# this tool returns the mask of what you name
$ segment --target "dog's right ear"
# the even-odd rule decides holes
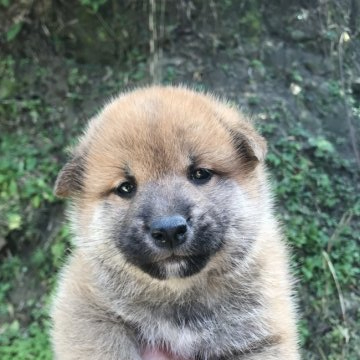
[[[65,165],[61,170],[57,178],[54,189],[54,194],[59,197],[64,198],[71,197],[81,192],[83,187],[85,168],[85,159],[83,155],[75,154]]]

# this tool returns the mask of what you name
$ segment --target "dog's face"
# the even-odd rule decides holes
[[[90,123],[88,130],[75,150],[73,158],[63,169],[58,178],[55,191],[60,196],[72,196],[75,206],[74,219],[78,240],[78,245],[90,254],[109,264],[129,264],[158,279],[190,276],[200,272],[217,256],[228,262],[235,260],[225,256],[241,258],[249,249],[256,232],[256,224],[261,216],[261,204],[264,179],[260,164],[263,160],[266,149],[265,142],[241,116],[238,112],[210,97],[180,88],[153,87],[132,92],[115,99]]]

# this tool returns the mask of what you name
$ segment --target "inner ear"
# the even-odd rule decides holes
[[[84,157],[79,155],[75,155],[61,170],[57,178],[54,189],[54,192],[56,196],[65,198],[73,196],[78,193],[82,191],[84,181],[85,165],[85,161]]]
[[[220,123],[230,135],[234,147],[242,164],[251,170],[255,168],[257,164],[263,162],[265,159],[267,148],[266,140],[262,136],[258,134],[253,125],[240,114],[237,112],[231,112],[229,116],[222,116],[218,114],[216,116]]]
[[[245,134],[239,131],[231,130],[231,134],[233,142],[238,154],[240,155],[242,159],[248,162],[260,162],[264,161],[267,150],[267,147],[265,139],[254,131],[255,132]]]

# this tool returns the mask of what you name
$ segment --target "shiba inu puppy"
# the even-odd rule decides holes
[[[69,215],[75,237],[75,249],[62,273],[52,309],[53,328],[52,338],[56,359],[141,360],[210,360],[241,359],[246,360],[299,359],[287,251],[273,211],[264,162],[266,151],[266,142],[237,110],[213,97],[180,87],[148,87],[124,94],[112,100],[90,123],[68,162],[60,172],[55,187],[55,194],[73,199]]]

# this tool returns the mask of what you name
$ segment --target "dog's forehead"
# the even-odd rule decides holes
[[[226,154],[231,150],[231,146],[228,133],[219,120],[218,115],[213,107],[203,102],[193,102],[192,97],[183,99],[183,103],[177,98],[162,96],[157,96],[132,97],[128,99],[119,99],[107,106],[101,114],[97,124],[96,133],[90,147],[90,157],[97,159],[100,164],[108,163],[132,167],[141,166],[142,168],[146,167],[153,172],[157,170],[168,171],[183,167],[190,162],[193,157],[213,157],[217,154]]]

